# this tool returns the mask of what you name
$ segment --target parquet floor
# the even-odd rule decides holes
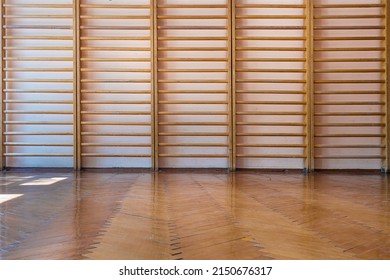
[[[102,170],[77,173],[69,172],[4,172],[0,178],[0,259],[390,259],[390,189],[387,176],[376,174],[338,173],[318,173],[311,175],[296,173],[259,172],[243,171],[229,174],[222,171],[163,171],[159,173]]]

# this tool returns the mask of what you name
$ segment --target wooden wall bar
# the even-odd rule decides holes
[[[325,169],[385,168],[386,157],[385,153],[386,145],[386,105],[383,75],[385,71],[383,54],[385,49],[383,43],[386,37],[383,35],[385,11],[383,2],[379,0],[375,1],[345,1],[339,3],[329,0],[319,2],[314,4],[314,70],[315,96],[314,100],[315,112],[315,162],[316,168]]]
[[[149,0],[129,1],[102,4],[100,0],[92,1],[81,0],[80,10],[81,53],[81,154],[83,167],[152,167],[152,82],[152,59],[151,28],[152,24],[151,11],[153,7]]]
[[[3,31],[3,93],[2,97],[3,107],[3,155],[6,159],[6,165],[19,167],[30,166],[61,166],[72,167],[74,154],[74,118],[74,100],[75,96],[74,79],[74,54],[73,43],[74,26],[73,1],[62,1],[58,4],[52,4],[52,1],[40,0],[33,3],[29,1],[3,1],[2,27]]]
[[[48,0],[1,0],[2,41],[1,167],[72,167],[76,169],[91,167],[141,167],[154,169],[174,167],[193,168],[206,167],[210,168],[301,169],[389,169],[389,23],[389,6],[386,0],[290,0],[286,1],[246,0],[187,1],[171,0],[119,0],[112,2],[101,0],[62,0],[54,3]]]
[[[237,0],[235,7],[235,53],[236,113],[237,141],[236,145],[237,168],[291,168],[300,169],[304,168],[304,160],[307,156],[306,107],[306,55],[305,10],[306,6],[304,1],[257,1]]]
[[[230,56],[230,27],[229,20],[230,8],[229,1],[223,0],[214,1],[211,5],[208,1],[198,1],[194,4],[182,4],[182,1],[163,1],[157,1],[158,63],[158,81],[159,157],[160,167],[215,167],[228,168],[230,155],[229,150],[230,120],[230,86],[229,82]]]

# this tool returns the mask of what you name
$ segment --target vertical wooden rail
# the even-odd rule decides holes
[[[0,108],[1,112],[0,116],[1,128],[0,134],[1,132],[0,154],[1,159],[0,168],[1,170],[5,169],[6,165],[5,156],[4,158],[5,148],[4,144],[5,142],[5,127],[4,120],[5,122],[4,103],[4,98],[5,94],[4,89],[6,89],[5,76],[5,72],[4,70],[5,66],[4,64],[6,63],[4,59],[6,50],[5,49],[5,38],[4,40],[5,32],[5,28],[4,30],[5,22],[4,14],[5,12],[5,7],[4,9],[5,0],[1,0],[1,14],[0,12],[1,20],[1,63],[1,97]]]
[[[151,95],[152,109],[151,107],[152,113],[152,171],[158,171],[159,167],[159,154],[158,150],[159,144],[159,140],[158,131],[159,133],[158,124],[159,119],[158,116],[158,59],[157,61],[158,53],[158,42],[157,38],[158,34],[157,25],[157,15],[158,13],[157,8],[157,4],[158,0],[151,0],[151,37],[151,56],[152,62],[151,71],[152,91]]]
[[[314,171],[314,115],[313,80],[313,38],[314,34],[313,27],[313,22],[314,18],[313,11],[313,0],[306,0],[305,5],[306,3],[306,68],[306,108],[307,112],[306,117],[306,127],[305,127],[307,136],[306,137],[306,148],[305,171],[310,172]]]
[[[229,0],[228,7],[229,7],[228,16],[228,28],[227,26],[229,36],[228,41],[229,46],[228,55],[230,60],[228,72],[229,76],[229,106],[230,110],[229,123],[229,141],[230,167],[230,171],[236,171],[236,126],[235,103],[236,105],[235,96],[235,35],[235,0]]]
[[[385,8],[385,42],[385,71],[385,90],[384,88],[385,93],[386,113],[386,117],[385,121],[386,125],[385,127],[386,129],[385,134],[386,132],[386,143],[384,143],[386,146],[386,152],[385,156],[386,156],[385,166],[382,171],[385,172],[389,172],[390,162],[390,104],[390,38],[389,40],[390,34],[390,5],[388,0],[384,0]]]
[[[74,114],[73,118],[74,126],[74,170],[81,170],[81,118],[80,113],[81,109],[80,102],[80,92],[81,86],[80,82],[81,76],[80,68],[81,70],[80,59],[80,0],[74,0],[74,9],[73,13],[74,19],[73,18],[74,27],[74,40],[73,44],[74,48],[73,53],[74,60],[73,64],[74,70],[74,93],[75,91],[73,102],[74,100]]]

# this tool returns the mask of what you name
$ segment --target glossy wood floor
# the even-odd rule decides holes
[[[243,171],[230,174],[220,171],[165,171],[155,174],[145,172],[115,171],[87,171],[79,173],[67,172],[25,172],[3,172],[0,183],[0,259],[7,259],[390,259],[390,190],[387,177],[379,174],[321,173],[310,176],[298,173],[267,173]]]

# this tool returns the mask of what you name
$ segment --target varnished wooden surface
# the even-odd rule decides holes
[[[111,172],[37,172],[3,172],[0,183],[0,259],[390,259],[390,194],[387,177],[376,174],[336,173],[307,175],[296,173],[266,173],[243,171],[229,174],[222,171],[163,171],[159,173],[121,171]]]

